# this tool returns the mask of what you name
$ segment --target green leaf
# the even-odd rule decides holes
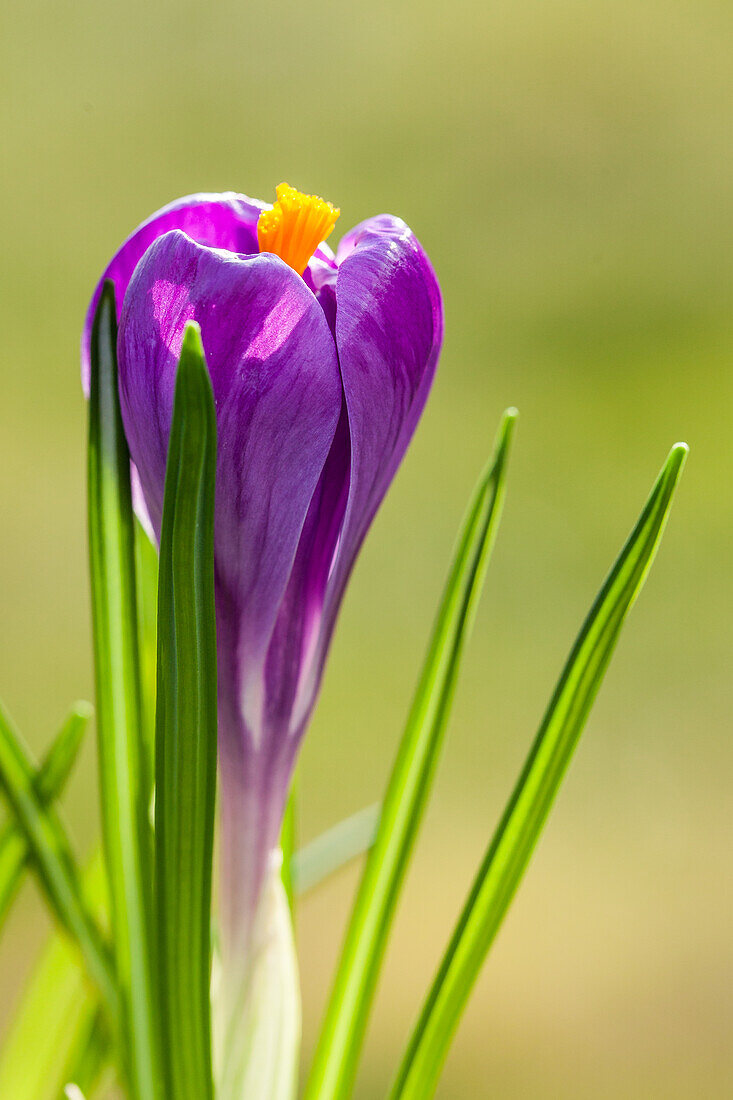
[[[160,553],[158,622],[158,675],[156,729],[156,875],[159,987],[165,1100],[212,1100],[210,993],[210,922],[217,742],[216,654],[213,546],[216,423],[213,396],[197,326],[190,322],[185,331],[176,384],[166,474]]]
[[[85,981],[75,948],[64,935],[54,934],[45,949],[29,983],[24,990],[21,1009],[14,1019],[4,1043],[0,1063],[0,1095],[18,1100],[57,1100],[68,1077],[65,1070],[79,1041],[80,1032],[85,1031],[95,1014],[95,1006],[85,987]]]
[[[78,951],[61,930],[52,933],[27,984],[2,1046],[0,1057],[0,1096],[21,1100],[58,1100],[67,1081],[75,1081],[92,1096],[111,1055],[111,1035],[98,995],[88,979]],[[83,876],[83,892],[88,908],[100,922],[106,923],[105,875],[100,852],[96,852]]]
[[[294,884],[294,865],[297,830],[297,775],[292,782],[285,810],[281,832],[282,871],[281,876],[291,914],[294,914],[295,889]]]
[[[94,1011],[93,1003],[85,1001],[81,1010],[74,1042],[71,1048],[63,1078],[65,1084],[72,1083],[90,1098],[107,1074],[103,1072],[109,1069],[108,1062],[110,1055],[110,1035],[101,1010]]]
[[[139,642],[138,641],[144,737],[146,748],[146,765],[149,775],[154,774],[155,736],[155,703],[157,664],[157,608],[158,554],[157,549],[140,523],[135,520],[135,552]]]
[[[39,770],[35,774],[33,781],[37,796],[44,806],[52,802],[61,792],[75,763],[82,739],[93,710],[88,703],[80,702],[75,705],[55,739]],[[11,818],[0,831],[0,928],[3,923],[16,896],[29,855],[29,847],[23,832]]]
[[[36,771],[28,752],[8,717],[0,707],[0,780],[33,858],[38,877],[50,906],[56,917],[77,943],[86,963],[90,976],[95,983],[113,1023],[119,1024],[120,1005],[113,967],[96,921],[85,900],[67,836],[55,809],[43,805],[35,787]]]
[[[67,781],[76,760],[87,726],[93,715],[93,707],[85,701],[75,703],[50,748],[36,776],[35,783],[39,799],[50,802],[57,797]]]
[[[428,796],[454,690],[462,654],[484,578],[504,498],[506,461],[517,413],[512,408],[504,414],[493,457],[477,485],[465,517],[424,666],[385,798],[377,837],[369,856],[353,911],[306,1092],[307,1100],[340,1100],[350,1093],[386,942],[404,876]]]
[[[115,964],[124,1006],[124,1035],[130,1087],[134,1100],[154,1100],[159,1094],[156,1049],[152,954],[153,932],[152,839],[148,814],[151,784],[145,751],[139,665],[133,518],[130,483],[130,462],[119,405],[116,353],[117,326],[113,284],[107,281],[103,289],[92,328],[88,469],[88,512],[98,740],[104,850],[109,883]]]
[[[319,885],[322,881],[371,848],[375,840],[381,812],[381,804],[375,804],[361,810],[340,822],[303,847],[292,858],[292,888],[296,895],[304,894]]]
[[[493,838],[414,1031],[390,1097],[394,1100],[425,1100],[432,1096],[452,1037],[482,963],[519,884],[569,762],[606,669],[624,621],[643,584],[664,529],[673,496],[688,451],[685,444],[674,446],[638,521],[594,603],[568,659],[517,784]]]

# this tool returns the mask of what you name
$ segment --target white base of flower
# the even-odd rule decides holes
[[[232,960],[223,960],[214,976],[215,1051],[217,1072],[217,1100],[292,1100],[296,1090],[301,1032],[300,990],[291,916],[281,877],[282,854],[276,851],[272,857],[261,895],[246,960],[239,966]]]

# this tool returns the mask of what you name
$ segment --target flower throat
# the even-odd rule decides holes
[[[340,214],[340,210],[318,196],[305,194],[282,182],[276,189],[277,200],[271,209],[260,213],[257,225],[259,252],[270,252],[278,255],[301,276],[318,246],[329,236]]]

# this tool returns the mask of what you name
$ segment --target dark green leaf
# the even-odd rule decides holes
[[[91,345],[88,474],[89,490],[88,509],[92,613],[94,641],[97,722],[104,848],[109,884],[115,962],[124,1005],[124,1035],[129,1082],[134,1100],[154,1100],[159,1094],[154,1007],[152,953],[153,934],[152,841],[148,812],[151,788],[144,741],[138,646],[133,516],[131,502],[129,458],[119,405],[116,354],[116,316],[113,284],[104,286],[94,320]]]
[[[154,772],[155,712],[155,700],[157,665],[157,604],[158,558],[157,549],[140,523],[135,521],[135,550],[139,643],[139,657],[144,737],[146,748],[146,767],[151,776]]]
[[[217,743],[216,654],[213,543],[216,424],[213,397],[198,328],[191,323],[186,328],[177,376],[166,473],[160,552],[158,623],[158,668],[156,734],[156,868],[160,1017],[165,1100],[212,1100],[210,997],[210,919]]]

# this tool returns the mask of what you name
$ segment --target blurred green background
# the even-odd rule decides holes
[[[357,1097],[382,1097],[428,982],[579,623],[641,505],[670,444],[683,437],[693,449],[658,562],[624,636],[549,827],[475,992],[440,1086],[441,1098],[720,1098],[733,1095],[731,627],[733,340],[733,8],[720,0],[502,0],[485,6],[474,0],[260,5],[29,0],[6,8],[0,40],[2,173],[0,476],[0,692],[35,749],[43,748],[71,700],[92,692],[85,536],[85,410],[78,379],[78,337],[90,290],[110,253],[137,223],[171,198],[197,190],[239,190],[268,200],[283,178],[342,206],[341,229],[382,210],[401,214],[422,238],[443,284],[447,338],[437,381],[417,439],[366,544],[343,611],[317,716],[303,756],[303,837],[379,796],[387,775],[464,504],[505,405],[521,409],[505,515],[422,840],[407,886],[371,1029]],[[298,926],[304,985],[306,1048],[310,1050],[356,875],[349,871],[303,905]],[[0,944],[0,1027],[4,1027],[48,927],[34,888],[28,885]],[[82,853],[98,834],[92,739],[64,804]]]

